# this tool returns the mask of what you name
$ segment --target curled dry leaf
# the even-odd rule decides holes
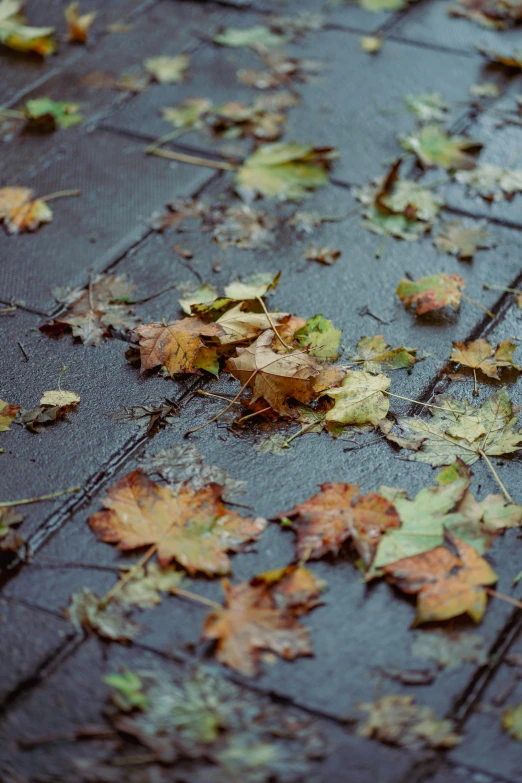
[[[442,227],[438,235],[432,242],[438,250],[455,256],[460,260],[472,260],[476,252],[480,249],[488,249],[494,246],[483,223],[472,221],[466,221],[456,220]]]
[[[33,190],[23,187],[6,187],[0,189],[0,223],[2,220],[7,234],[16,234],[35,231],[44,223],[52,222],[53,213],[46,203],[41,199],[32,200]]]
[[[21,406],[13,405],[2,400],[0,400],[0,432],[8,431],[10,428],[10,426],[16,417],[18,413],[22,408]]]
[[[383,335],[376,335],[371,337],[361,337],[357,347],[357,352],[350,360],[362,364],[364,371],[376,374],[398,369],[406,369],[410,370],[416,362],[417,349],[402,347],[392,348],[386,342]]]
[[[456,308],[460,305],[461,297],[461,290],[465,285],[464,279],[458,274],[451,275],[441,273],[436,275],[420,278],[414,282],[406,279],[401,280],[396,292],[399,297],[406,307],[415,306],[416,315],[422,315],[451,305]]]
[[[418,595],[416,624],[446,620],[466,614],[477,623],[482,619],[487,605],[487,595],[483,587],[496,583],[498,577],[489,564],[477,553],[473,547],[456,537],[449,531],[445,531],[443,545],[422,554],[400,560],[384,567],[383,571],[398,588],[404,592]]]
[[[23,14],[24,0],[0,0],[0,43],[12,49],[22,52],[32,52],[44,56],[55,54],[57,47],[54,38],[54,27],[35,27],[27,25]]]
[[[160,56],[148,59],[144,61],[145,69],[154,77],[157,82],[166,84],[183,82],[185,80],[186,72],[189,66],[190,59],[186,54],[181,54],[173,57],[167,56]]]
[[[513,362],[513,355],[517,346],[513,339],[508,339],[498,343],[496,350],[485,337],[468,343],[458,342],[453,344],[450,361],[480,371],[489,377],[499,380],[498,369],[509,368],[518,372],[522,369]]]
[[[73,2],[65,9],[64,14],[68,29],[68,37],[71,42],[83,44],[87,42],[91,28],[97,15],[97,11],[93,11],[83,14],[79,14],[79,2]]]
[[[334,407],[326,413],[326,421],[355,425],[372,424],[377,426],[381,420],[385,418],[389,409],[389,400],[385,392],[389,388],[391,381],[389,377],[381,374],[375,375],[362,371],[347,370],[340,387],[328,389],[324,394],[335,399]]]
[[[212,346],[223,330],[215,323],[207,324],[197,318],[185,318],[165,324],[153,323],[137,326],[135,331],[139,339],[141,372],[164,366],[172,377],[178,374],[187,373],[200,374],[202,370],[218,375],[219,368],[217,348]]]
[[[276,515],[275,520],[290,520],[297,535],[296,546],[296,556],[299,560],[306,559],[318,559],[329,553],[337,555],[344,542],[350,539],[366,567],[371,564],[382,533],[390,528],[400,527],[401,521],[393,504],[378,494],[372,493],[359,497],[360,486],[343,483],[334,484],[329,482],[321,485],[321,491],[289,511]]]
[[[505,200],[511,200],[516,193],[522,192],[522,169],[505,169],[497,165],[485,163],[477,166],[473,171],[460,171],[455,174],[455,179],[460,183],[466,185],[471,192],[482,196],[485,200],[499,202]]]
[[[56,289],[54,295],[67,306],[65,313],[56,317],[50,322],[41,326],[39,330],[50,336],[57,336],[69,330],[85,344],[99,346],[103,338],[109,335],[110,328],[125,331],[134,327],[136,320],[133,314],[132,297],[135,286],[122,275],[103,275],[93,280],[87,290],[77,289]]]
[[[475,155],[479,152],[483,145],[479,140],[458,136],[450,136],[439,124],[430,124],[423,126],[418,130],[409,135],[402,138],[401,143],[404,149],[415,154],[422,165],[426,167],[439,166],[450,170],[459,169],[474,169],[476,165]]]
[[[128,608],[121,605],[116,597],[104,607],[100,597],[86,587],[72,595],[69,606],[65,611],[65,615],[78,631],[93,632],[106,639],[123,642],[132,640],[140,631],[140,626],[128,617],[129,612]]]
[[[186,484],[182,485],[176,495],[168,486],[160,486],[147,477],[142,471],[136,470],[121,479],[110,488],[103,502],[105,510],[94,514],[88,522],[100,540],[118,545],[119,549],[124,551],[136,549],[144,546],[156,545],[160,566],[167,566],[173,559],[191,574],[201,572],[211,576],[229,573],[230,561],[226,553],[230,551],[240,551],[247,543],[257,539],[267,525],[265,519],[244,517],[226,508],[221,501],[223,488],[217,484],[211,483],[196,491]]]

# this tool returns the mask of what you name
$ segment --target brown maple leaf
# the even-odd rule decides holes
[[[88,289],[56,289],[55,296],[67,306],[66,311],[40,327],[40,331],[50,336],[57,336],[69,330],[84,343],[88,345],[100,345],[103,337],[108,336],[110,328],[123,331],[133,328],[136,322],[132,309],[132,296],[136,286],[121,275],[101,275],[91,283]]]
[[[79,2],[72,2],[64,11],[65,20],[67,24],[69,41],[76,43],[85,44],[88,39],[91,27],[97,14],[97,11],[93,11],[83,14],[79,14]]]
[[[223,329],[216,323],[207,324],[197,318],[188,317],[165,324],[153,323],[138,326],[135,331],[139,338],[141,365],[141,372],[160,366],[165,366],[172,377],[181,373],[191,373],[200,374],[203,369],[216,375],[219,369],[217,348],[205,344],[202,338],[209,340],[223,334]]]
[[[289,511],[278,515],[275,520],[290,519],[297,534],[296,555],[299,560],[305,558],[318,559],[329,553],[337,555],[343,543],[351,538],[356,549],[366,566],[370,565],[374,556],[382,533],[391,528],[400,527],[401,523],[399,515],[392,503],[375,493],[371,493],[358,497],[360,489],[358,485],[328,482],[321,485],[321,491]]]
[[[322,367],[314,358],[301,351],[291,352],[281,355],[272,350],[272,342],[275,336],[274,330],[267,330],[248,348],[237,348],[237,357],[228,360],[227,369],[244,385],[253,389],[252,402],[262,398],[277,412],[283,415],[289,415],[287,401],[290,397],[303,403],[309,402],[318,394],[313,382],[320,376]]]
[[[416,624],[450,619],[466,613],[476,622],[480,621],[485,611],[487,603],[487,595],[482,586],[494,584],[499,579],[489,564],[476,551],[473,547],[446,530],[443,545],[422,554],[402,559],[382,568],[399,589],[409,594],[418,594]]]
[[[147,477],[142,471],[136,470],[118,481],[111,487],[103,501],[104,510],[93,515],[88,522],[101,541],[118,544],[120,550],[132,550],[145,546],[156,545],[160,565],[165,566],[174,559],[191,574],[202,572],[210,576],[227,573],[231,570],[227,551],[240,551],[247,542],[257,539],[266,526],[266,519],[243,517],[236,512],[228,510],[221,501],[223,486],[211,483],[196,491],[184,483],[176,494],[168,487],[160,486]]]

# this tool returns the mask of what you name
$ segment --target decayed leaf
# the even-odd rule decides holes
[[[24,0],[0,0],[0,43],[12,49],[23,52],[32,52],[44,56],[54,54],[57,47],[53,36],[55,27],[33,27],[27,25],[23,13]]]
[[[307,320],[305,325],[295,331],[294,339],[313,356],[322,361],[335,361],[339,356],[342,330],[336,329],[331,321],[323,317],[322,314],[318,314]]]
[[[98,11],[93,11],[83,14],[79,14],[79,2],[73,2],[65,9],[64,14],[68,29],[68,34],[70,42],[85,44],[89,36],[91,28]]]
[[[101,598],[86,587],[72,595],[70,605],[65,611],[66,616],[78,631],[95,632],[101,637],[114,641],[126,642],[132,640],[140,631],[140,627],[128,617],[128,609],[122,606],[116,596],[105,606],[101,605]]]
[[[161,593],[175,593],[182,581],[184,572],[169,566],[161,568],[155,563],[149,563],[146,567],[139,569],[134,575],[131,580],[127,582],[119,592],[118,597],[120,604],[127,606],[137,606],[141,608],[148,608],[161,603]]]
[[[210,343],[222,333],[221,327],[216,323],[207,324],[196,318],[185,318],[165,324],[153,323],[137,326],[135,331],[139,338],[141,366],[141,372],[153,369],[159,366],[165,366],[171,377],[183,373],[199,373],[204,370],[213,374],[217,374],[219,370],[217,349],[205,343],[203,339]]]
[[[345,375],[339,388],[329,389],[323,393],[335,399],[335,406],[327,412],[325,417],[327,421],[343,424],[353,424],[357,425],[368,424],[378,425],[380,421],[386,417],[389,409],[389,399],[385,393],[391,382],[390,378],[383,374],[375,375],[362,371],[348,370]]]
[[[420,315],[452,305],[455,309],[460,305],[461,297],[461,290],[466,283],[459,274],[450,275],[441,273],[431,276],[420,278],[416,281],[412,281],[405,279],[401,280],[396,292],[407,308],[415,305],[416,314]]]
[[[483,223],[468,220],[464,221],[459,220],[455,220],[441,228],[439,234],[432,242],[438,250],[456,256],[460,260],[471,260],[479,249],[488,249],[494,246]]]
[[[311,244],[306,250],[304,254],[304,258],[309,261],[314,261],[329,266],[334,264],[340,258],[342,250],[328,247],[321,247]]]
[[[318,559],[329,553],[337,555],[344,542],[350,539],[367,568],[371,564],[382,533],[388,529],[401,526],[399,516],[393,504],[380,495],[373,493],[358,497],[360,490],[359,485],[325,483],[321,485],[321,491],[309,499],[295,506],[290,511],[279,514],[275,520],[290,520],[297,535],[296,546],[296,556],[299,560],[306,559]]]
[[[384,571],[397,587],[408,594],[418,594],[416,624],[450,619],[466,613],[477,623],[483,618],[487,603],[487,595],[483,587],[496,583],[498,577],[489,564],[470,546],[446,530],[443,545],[422,554],[400,560],[384,567]]]
[[[263,25],[255,25],[248,28],[239,28],[229,27],[214,36],[213,41],[222,46],[235,47],[271,47],[282,46],[290,40],[289,36],[276,34],[272,32],[269,28]]]
[[[497,52],[495,50],[476,47],[478,52],[486,58],[490,62],[499,64],[509,69],[516,70],[522,70],[522,50],[513,50],[513,52],[509,54],[505,54]]]
[[[358,703],[358,708],[368,714],[366,721],[359,728],[357,732],[359,736],[373,738],[387,744],[412,747],[451,748],[461,742],[461,737],[455,733],[453,723],[449,720],[438,720],[432,710],[425,706],[416,706],[414,697],[391,694],[380,699],[374,703]]]
[[[135,287],[122,275],[102,275],[93,280],[88,289],[57,289],[54,293],[58,300],[67,305],[67,311],[50,322],[41,326],[40,330],[51,337],[69,331],[87,345],[101,345],[103,337],[109,335],[110,328],[125,331],[134,327],[136,320],[133,314],[132,297]]]
[[[0,222],[3,221],[5,230],[9,234],[16,234],[35,231],[41,224],[51,222],[53,215],[51,210],[45,202],[41,199],[32,200],[33,193],[31,189],[23,187],[5,187],[0,190]]]
[[[501,95],[501,91],[498,85],[494,82],[484,82],[477,84],[473,85],[469,88],[469,92],[472,96],[482,98],[496,98]]]
[[[443,127],[437,124],[430,124],[423,126],[408,136],[401,138],[401,145],[405,149],[416,154],[421,164],[427,167],[440,166],[450,170],[459,169],[474,169],[476,165],[474,155],[480,151],[482,144],[479,140],[458,136],[449,136]]]
[[[58,389],[50,391],[44,392],[40,402],[40,407],[30,410],[22,410],[21,415],[21,421],[27,429],[35,433],[39,433],[41,427],[49,424],[59,419],[64,418],[67,413],[79,403],[80,399],[79,395],[75,392]]]
[[[417,349],[402,347],[392,348],[387,344],[383,335],[376,335],[371,337],[362,337],[357,346],[357,353],[351,359],[351,360],[362,364],[364,371],[376,374],[398,369],[411,369],[416,361]]]
[[[498,369],[509,368],[518,371],[522,369],[513,363],[513,355],[517,345],[512,339],[505,340],[499,343],[496,349],[484,338],[467,343],[458,342],[453,344],[450,361],[480,371],[489,377],[499,380]]]
[[[267,330],[250,347],[237,349],[237,358],[228,359],[227,368],[244,386],[252,387],[253,393],[251,399],[252,403],[262,398],[279,414],[288,415],[289,411],[287,400],[291,398],[303,403],[309,402],[317,396],[316,383],[322,369],[321,365],[312,357],[301,351],[291,352],[281,355],[274,352],[271,347],[275,335],[272,330]]]
[[[10,553],[17,552],[24,543],[24,539],[14,528],[23,522],[24,517],[11,507],[0,508],[0,553]]]
[[[23,408],[20,406],[13,405],[2,400],[0,400],[0,432],[8,431],[10,428],[10,426],[16,417],[19,411]]]
[[[83,121],[83,116],[79,111],[79,104],[71,103],[64,101],[54,101],[46,97],[36,99],[28,100],[25,105],[25,113],[27,117],[27,124],[30,129],[45,132],[50,132],[55,131],[58,126],[63,129],[71,127]]]
[[[117,481],[110,489],[103,502],[105,510],[95,514],[89,519],[89,524],[100,540],[117,545],[123,551],[156,544],[160,566],[165,566],[174,559],[192,575],[199,571],[211,576],[229,573],[230,561],[226,553],[230,551],[240,551],[247,542],[257,539],[266,526],[266,520],[258,518],[241,517],[237,512],[229,511],[221,502],[222,486],[212,483],[197,491],[185,484],[175,493],[168,487],[159,485],[152,481],[139,469]]]
[[[264,90],[287,85],[289,81],[306,82],[318,76],[325,69],[325,64],[320,61],[309,59],[300,59],[290,57],[283,52],[277,51],[263,51],[259,52],[263,60],[266,70],[246,69],[240,69],[237,73],[238,81],[249,86]]]
[[[488,658],[487,646],[484,638],[477,634],[466,631],[450,631],[439,629],[419,631],[412,646],[412,653],[415,657],[434,661],[439,669],[451,669],[461,666],[466,662],[472,662],[480,666],[486,663]]]
[[[59,389],[44,392],[40,401],[40,406],[47,406],[68,407],[76,405],[80,402],[80,395],[76,392]]]
[[[465,185],[473,192],[478,194],[488,201],[496,201],[511,200],[516,193],[522,192],[522,169],[505,169],[496,165],[487,163],[478,165],[475,170],[457,172],[455,177],[458,182]]]
[[[519,0],[458,0],[457,5],[448,7],[448,12],[451,16],[470,19],[487,28],[501,30],[514,25],[522,21],[522,9]]]
[[[298,201],[305,197],[308,191],[325,185],[328,181],[327,171],[331,160],[338,155],[333,148],[317,148],[307,144],[287,143],[282,142],[264,145],[246,159],[238,171],[236,182],[239,193],[248,200],[259,194],[294,201]]]
[[[215,135],[228,139],[233,139],[250,136],[262,141],[276,141],[282,135],[286,118],[285,110],[299,103],[299,99],[291,93],[281,91],[275,94],[264,96],[250,105],[233,101],[217,106],[209,106],[205,113],[198,116]]]
[[[423,93],[421,94],[414,94],[406,95],[404,99],[406,106],[418,119],[421,123],[432,122],[444,122],[446,118],[447,108],[445,101],[439,93]]]
[[[189,66],[189,55],[181,54],[173,57],[167,56],[160,56],[148,59],[144,61],[145,69],[160,83],[170,84],[171,83],[179,83],[184,81],[186,76],[186,72]]]
[[[369,54],[376,54],[381,51],[383,44],[383,38],[378,36],[362,36],[360,39],[360,48],[365,52]]]
[[[505,389],[501,389],[477,408],[466,400],[458,400],[451,396],[439,395],[434,398],[438,409],[430,408],[430,419],[418,417],[405,417],[398,420],[400,428],[408,434],[409,438],[402,441],[403,448],[414,450],[407,458],[436,466],[451,465],[459,456],[465,464],[471,465],[479,459],[483,453],[489,456],[498,456],[517,452],[522,446],[522,430],[517,432],[514,428],[518,420],[518,411],[513,405]]]
[[[288,313],[270,313],[271,324],[268,318],[264,313],[246,312],[243,309],[243,304],[241,303],[227,311],[215,322],[223,329],[218,339],[222,345],[232,344],[237,343],[252,342],[261,334],[267,330],[271,329],[272,325],[279,326],[282,320],[288,318]]]
[[[265,582],[265,574],[248,582],[233,586],[226,581],[223,586],[226,602],[225,607],[212,613],[206,618],[202,638],[216,641],[216,657],[222,663],[246,675],[253,676],[258,672],[261,651],[270,651],[290,661],[299,656],[312,654],[312,644],[308,630],[295,617],[312,607],[308,605],[312,596],[312,606],[316,606],[316,599],[320,592],[319,586],[310,596],[310,584],[307,578],[303,601],[302,584],[297,583],[299,594],[296,613],[291,591],[283,591],[283,597],[275,598],[281,579]]]
[[[522,743],[522,704],[518,704],[505,710],[502,717],[502,727],[512,738]]]
[[[274,229],[276,224],[275,219],[261,211],[252,209],[249,205],[244,204],[237,206],[224,207],[219,221],[212,231],[212,238],[221,248],[236,247],[242,249],[262,249],[272,246],[275,241]]]

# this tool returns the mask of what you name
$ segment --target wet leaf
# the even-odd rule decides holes
[[[325,68],[325,64],[319,60],[293,58],[280,51],[258,52],[263,60],[266,70],[260,70],[248,68],[238,70],[237,75],[238,81],[249,86],[264,90],[288,85],[289,81],[300,82],[308,82],[318,78]]]
[[[65,611],[65,615],[75,627],[79,631],[93,632],[106,639],[123,642],[132,640],[140,631],[140,627],[128,617],[128,608],[122,607],[116,596],[106,606],[102,606],[100,597],[86,587],[72,595],[69,606]]]
[[[34,193],[31,189],[23,187],[6,187],[0,189],[0,222],[3,222],[7,234],[16,234],[36,231],[42,224],[51,222],[53,217],[52,211],[42,199],[31,200]]]
[[[412,94],[405,96],[404,100],[407,108],[414,114],[421,123],[441,122],[445,121],[448,108],[442,96],[438,93],[423,93],[419,94]]]
[[[389,400],[385,393],[391,383],[390,378],[385,375],[373,375],[364,371],[348,370],[345,375],[339,388],[329,389],[323,393],[335,399],[334,407],[326,413],[326,420],[343,424],[372,424],[377,426],[381,420],[385,418],[389,409]]]
[[[491,49],[476,47],[478,52],[490,62],[501,65],[511,70],[522,70],[522,50],[513,50],[513,52],[509,54],[501,53]]]
[[[87,42],[91,28],[97,15],[97,11],[93,11],[83,14],[79,14],[79,2],[72,2],[64,11],[65,20],[68,27],[68,37],[71,42],[83,44]]]
[[[450,619],[465,614],[478,623],[482,618],[487,606],[487,594],[482,587],[496,583],[498,577],[489,564],[470,546],[446,530],[444,544],[428,552],[400,560],[384,567],[384,571],[395,585],[405,593],[418,594],[416,624]]]
[[[269,291],[274,290],[277,286],[281,276],[281,272],[275,274],[271,273],[260,273],[253,275],[243,282],[239,281],[235,281],[225,286],[224,290],[225,296],[232,300],[239,301],[249,300],[265,296]]]
[[[318,314],[309,319],[306,324],[295,332],[295,340],[313,356],[322,361],[334,361],[338,358],[340,351],[340,343],[342,335],[342,330],[336,329],[331,321]]]
[[[111,328],[124,331],[131,329],[135,326],[136,320],[133,314],[132,299],[135,286],[122,275],[102,275],[93,280],[88,289],[58,289],[53,292],[56,298],[67,306],[67,310],[52,321],[40,327],[40,331],[50,336],[56,336],[69,331],[87,345],[101,345],[103,338],[109,336]]]
[[[125,668],[119,673],[113,673],[108,675],[103,678],[103,682],[110,686],[114,689],[112,693],[112,699],[115,705],[123,712],[130,712],[135,709],[142,710],[146,710],[150,705],[148,697],[142,692],[143,682],[140,676],[136,673]]]
[[[514,739],[522,743],[522,704],[519,704],[505,710],[502,717],[502,724],[503,730],[509,734]]]
[[[32,52],[44,56],[55,54],[57,47],[53,36],[55,27],[34,27],[27,25],[23,13],[24,0],[0,0],[0,43],[12,49],[22,52]]]
[[[461,666],[467,662],[472,662],[480,666],[484,665],[488,659],[486,640],[482,636],[466,631],[448,631],[440,629],[419,631],[412,646],[412,653],[414,657],[434,661],[439,669],[453,669]]]
[[[450,361],[480,371],[489,377],[499,380],[498,370],[504,368],[520,371],[520,367],[513,363],[513,354],[517,347],[514,340],[505,340],[499,343],[496,349],[484,338],[467,343],[458,342],[453,344]]]
[[[40,406],[46,406],[69,407],[76,405],[80,402],[80,397],[77,392],[58,389],[44,392],[40,401]]]
[[[141,366],[141,373],[164,365],[171,377],[184,373],[192,373],[199,374],[202,369],[217,376],[219,369],[217,349],[210,344],[222,333],[221,327],[215,323],[207,324],[197,318],[184,318],[167,324],[159,323],[144,324],[136,327],[135,331],[139,339]]]
[[[482,98],[496,98],[501,95],[501,91],[498,85],[494,82],[486,82],[473,85],[469,88],[469,92],[472,96]]]
[[[473,171],[457,172],[455,177],[458,182],[467,186],[470,191],[481,196],[486,200],[499,202],[506,199],[511,200],[516,193],[522,192],[522,169],[505,169],[496,165],[485,163],[477,166]]]
[[[369,54],[376,54],[381,51],[383,44],[383,38],[376,36],[364,36],[360,38],[360,48],[365,52]]]
[[[417,349],[402,347],[392,348],[386,342],[383,335],[376,335],[371,337],[362,337],[357,346],[357,353],[351,359],[351,360],[362,364],[363,369],[367,372],[377,374],[399,369],[411,369],[416,361]]]
[[[351,540],[356,550],[366,566],[371,564],[381,536],[388,529],[400,526],[399,516],[393,504],[380,495],[373,493],[358,497],[360,490],[359,485],[325,483],[321,485],[321,491],[309,499],[278,515],[275,520],[289,519],[297,535],[296,546],[296,556],[299,560],[306,559],[318,559],[329,553],[337,555],[345,541]]]
[[[165,84],[179,83],[185,81],[186,76],[186,72],[189,66],[190,59],[188,55],[181,54],[173,57],[167,56],[160,56],[148,59],[144,61],[144,66],[147,72],[151,74],[158,83]]]
[[[276,34],[272,32],[269,28],[263,25],[255,25],[248,28],[242,28],[228,27],[220,33],[214,36],[213,41],[221,46],[234,47],[271,47],[282,46],[290,40],[289,36]]]
[[[416,706],[414,697],[391,694],[373,703],[361,703],[357,705],[360,710],[368,714],[366,721],[360,726],[357,732],[359,736],[376,739],[386,744],[408,747],[451,748],[460,743],[462,738],[455,733],[453,723],[449,720],[438,720],[432,710],[425,706]]]
[[[79,111],[79,104],[71,103],[64,101],[54,101],[48,98],[39,98],[26,101],[25,111],[30,129],[46,132],[50,132],[55,131],[57,127],[64,129],[71,127],[83,121],[84,117]]]
[[[247,158],[237,173],[236,185],[240,194],[248,200],[259,194],[298,202],[307,195],[308,191],[327,184],[330,161],[337,155],[333,148],[317,148],[307,144],[287,143],[274,143],[264,145]]]
[[[202,120],[205,114],[212,106],[212,102],[204,98],[187,98],[174,107],[165,107],[160,111],[164,120],[170,123],[177,128],[198,128],[203,126]]]
[[[0,432],[8,431],[10,428],[10,426],[16,417],[18,413],[22,408],[21,406],[13,405],[2,400],[0,400]]]
[[[116,481],[103,500],[104,510],[91,516],[89,524],[100,540],[118,545],[119,549],[125,551],[156,544],[160,566],[165,566],[175,559],[190,574],[201,572],[210,576],[229,573],[230,561],[226,553],[243,549],[246,543],[257,539],[266,526],[266,521],[260,518],[241,517],[237,512],[229,511],[222,503],[222,487],[212,482],[196,492],[184,483],[175,495],[171,488],[159,485],[152,481],[139,469]]]
[[[520,7],[520,3],[516,0],[458,0],[457,4],[449,7],[448,12],[451,16],[470,19],[487,28],[501,30],[514,25],[522,21],[522,11]]]
[[[240,303],[223,314],[216,322],[222,329],[222,333],[219,337],[219,341],[223,345],[238,343],[251,342],[264,332],[272,328],[272,325],[279,326],[282,320],[288,318],[288,314],[284,313],[270,313],[271,323],[265,313],[245,312],[243,309],[244,305]]]
[[[306,250],[304,254],[304,258],[309,261],[314,261],[329,266],[334,264],[340,257],[342,250],[328,247],[323,247],[321,248],[312,244]]]
[[[456,220],[442,227],[438,235],[433,242],[435,246],[439,251],[454,255],[460,260],[472,260],[476,252],[480,249],[488,249],[494,246],[483,223],[468,220],[464,221]]]
[[[401,139],[401,144],[407,151],[415,153],[421,164],[426,167],[439,166],[450,170],[459,169],[474,169],[476,165],[474,155],[482,148],[482,143],[478,140],[460,136],[449,136],[442,126],[435,124],[423,125],[420,129]]]
[[[415,314],[420,315],[452,305],[455,309],[460,305],[461,297],[461,290],[465,284],[463,279],[459,274],[451,275],[442,273],[420,278],[416,282],[405,279],[401,280],[396,293],[407,308],[415,305]]]
[[[139,569],[130,580],[120,589],[118,594],[119,602],[125,606],[136,606],[140,608],[149,608],[161,603],[163,593],[175,593],[180,586],[185,573],[170,566],[161,568],[155,563],[149,563],[146,567]]]

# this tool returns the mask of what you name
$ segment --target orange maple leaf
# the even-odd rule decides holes
[[[215,323],[206,324],[198,318],[188,317],[167,324],[153,323],[138,326],[135,331],[139,338],[141,365],[141,372],[152,369],[158,366],[166,366],[171,376],[182,373],[198,373],[203,369],[214,372],[218,354],[216,348],[207,346],[201,338],[214,338],[223,333],[222,327]]]

